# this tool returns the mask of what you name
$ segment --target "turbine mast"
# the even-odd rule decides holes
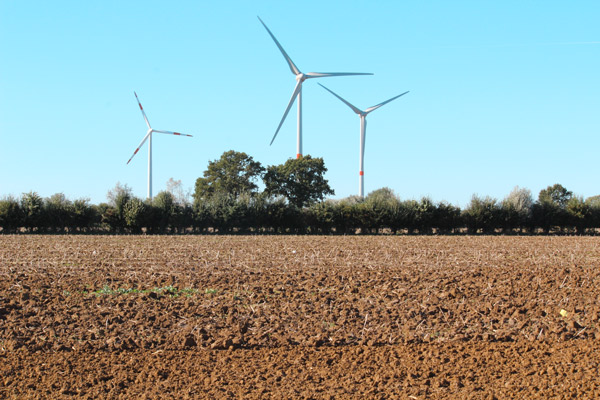
[[[152,201],[152,130],[149,135],[148,144],[148,172],[147,193],[147,198]]]
[[[364,198],[364,156],[365,150],[366,128],[366,115],[360,114],[360,142],[359,147],[360,145],[359,160],[359,196],[361,199]]]
[[[300,85],[299,91],[297,97],[298,108],[297,127],[297,155],[296,153],[297,159],[302,158],[302,101],[302,88]]]

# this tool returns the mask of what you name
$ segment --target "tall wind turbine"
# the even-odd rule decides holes
[[[408,91],[394,97],[376,105],[368,108],[363,111],[359,109],[332,91],[321,84],[318,84],[321,86],[332,94],[353,110],[360,118],[360,143],[359,166],[359,197],[364,198],[364,156],[366,133],[366,116],[373,111],[409,92]]]
[[[192,135],[184,134],[176,132],[159,130],[153,129],[150,125],[143,108],[135,91],[133,91],[144,119],[148,127],[147,133],[127,163],[128,164],[137,153],[145,142],[148,140],[148,181],[147,198],[152,200],[152,132],[174,135],[179,136],[185,136],[192,137]]]
[[[297,82],[290,100],[270,144],[272,144],[297,97],[298,105],[297,130],[297,150],[296,155],[299,159],[302,155],[302,84],[306,79],[315,78],[339,76],[360,75],[374,75],[371,73],[348,73],[344,72],[340,73],[322,73],[316,72],[302,73],[287,54],[281,45],[263,21],[258,17],[259,20],[272,38],[288,64],[291,71],[295,76]]]

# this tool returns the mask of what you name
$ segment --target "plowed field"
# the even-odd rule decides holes
[[[592,237],[422,237],[208,236],[0,236],[0,398],[403,398],[407,399],[600,398],[600,239]]]

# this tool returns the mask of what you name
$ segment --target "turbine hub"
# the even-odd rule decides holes
[[[302,82],[304,82],[307,78],[306,74],[300,73],[296,75],[296,80]]]

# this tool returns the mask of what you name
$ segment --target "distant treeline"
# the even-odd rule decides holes
[[[562,233],[593,234],[600,226],[600,196],[584,199],[573,194],[558,184],[541,191],[537,200],[532,199],[531,191],[517,187],[502,201],[487,197],[474,196],[464,210],[445,202],[436,203],[427,198],[419,200],[401,200],[388,188],[376,190],[363,199],[351,197],[340,200],[315,201],[300,207],[288,200],[285,196],[251,192],[235,193],[217,192],[205,197],[194,196],[193,203],[187,202],[175,193],[162,191],[151,201],[144,201],[132,195],[130,188],[118,186],[109,193],[109,202],[95,205],[84,199],[71,201],[60,193],[44,199],[34,192],[26,193],[19,198],[5,197],[0,200],[0,225],[2,233],[146,233],[150,234],[205,233],[296,233],[300,234],[413,233],[425,234],[480,233],[486,234],[501,233]]]
[[[287,160],[284,164],[264,167],[247,154],[231,150],[224,153],[218,160],[210,161],[207,170],[196,180],[192,203],[183,192],[180,181],[168,180],[167,189],[148,201],[133,196],[131,189],[118,183],[108,194],[108,202],[94,206],[84,199],[70,201],[61,192],[45,199],[34,192],[25,193],[19,199],[8,196],[0,200],[0,225],[2,233],[26,232],[45,233],[143,233],[153,234],[176,233],[308,233],[312,234],[399,233],[536,233],[595,233],[600,226],[600,195],[583,200],[558,183],[541,191],[535,202],[529,190],[516,187],[502,202],[492,198],[473,196],[465,210],[445,202],[436,203],[427,198],[419,200],[401,200],[388,187],[373,191],[366,198],[350,197],[340,200],[324,200],[326,196],[335,194],[324,177],[326,170],[323,159],[307,156]],[[263,182],[264,190],[259,193],[258,180]]]

